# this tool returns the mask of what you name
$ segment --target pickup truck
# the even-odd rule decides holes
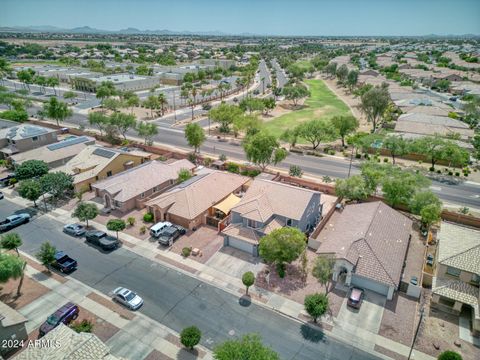
[[[63,273],[67,273],[71,272],[77,268],[77,261],[73,259],[63,252],[61,251],[57,251],[55,255],[55,260],[52,264],[52,268],[53,267],[59,270]]]
[[[101,231],[94,230],[86,233],[86,241],[98,246],[102,249],[105,250],[112,250],[117,248],[120,244],[119,240],[118,240],[114,237],[107,235],[105,232]]]
[[[13,228],[22,224],[28,223],[30,220],[30,215],[27,213],[20,213],[18,214],[12,215],[7,217],[6,220],[0,222],[0,231],[7,231]]]

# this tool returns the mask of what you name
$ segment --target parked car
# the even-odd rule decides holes
[[[164,228],[164,229],[158,238],[158,242],[163,245],[172,245],[175,240],[181,236],[181,233],[179,229],[175,226],[171,226]]]
[[[136,310],[141,307],[143,303],[143,299],[135,293],[128,289],[123,287],[117,287],[113,292],[112,296],[114,301],[116,301],[131,309],[132,310]]]
[[[54,313],[48,317],[46,321],[40,326],[39,333],[39,337],[43,336],[55,328],[62,323],[66,325],[77,318],[79,314],[79,310],[78,306],[70,302],[63,306]]]
[[[81,236],[85,234],[86,232],[86,227],[80,224],[68,224],[63,227],[63,232],[73,236]]]
[[[73,271],[76,270],[77,266],[77,261],[73,259],[63,252],[61,251],[57,251],[55,255],[55,260],[52,264],[52,268],[53,267],[59,270],[63,273],[68,273]]]
[[[26,213],[18,213],[20,214],[15,214],[7,217],[6,220],[0,222],[0,231],[7,231],[15,227],[29,222],[31,217],[30,218],[30,214]]]
[[[104,232],[95,230],[93,231],[86,232],[86,238],[87,242],[89,242],[97,246],[98,246],[104,250],[111,250],[116,249],[119,245],[120,243],[118,239],[114,237],[108,235]]]
[[[0,192],[0,200],[3,199],[4,199],[4,195],[3,192]]]
[[[416,276],[412,276],[410,282],[412,285],[418,285],[418,277]]]
[[[161,222],[157,223],[150,228],[150,235],[153,237],[158,238],[165,228],[172,226],[173,225],[169,222]]]
[[[0,185],[5,187],[6,186],[10,185],[10,180],[15,178],[15,174],[10,174],[0,179]]]
[[[434,258],[432,254],[428,254],[426,258],[426,264],[430,266],[433,266],[434,260]]]
[[[356,309],[360,309],[362,301],[363,301],[364,294],[364,290],[359,288],[353,287],[350,289],[350,293],[348,298],[347,305]]]
[[[179,231],[181,235],[187,234],[185,233],[187,232],[186,228],[183,227],[179,225],[174,224],[173,226],[176,227]]]

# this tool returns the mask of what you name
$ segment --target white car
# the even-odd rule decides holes
[[[117,287],[113,292],[113,300],[118,302],[131,309],[132,310],[136,310],[141,307],[143,303],[143,299],[135,293],[128,289],[123,287]]]

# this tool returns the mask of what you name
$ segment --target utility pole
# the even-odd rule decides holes
[[[350,162],[349,167],[347,179],[348,178],[350,177],[351,169],[352,165],[353,157],[354,146],[352,146],[351,154],[350,158]]]
[[[423,304],[420,310],[420,317],[412,343],[408,357],[408,360],[410,360],[413,351],[414,345],[416,341],[423,319],[424,315],[424,309]]]
[[[175,90],[174,88],[173,95],[173,101],[174,111],[174,115],[175,123],[177,122],[176,111],[175,96]]]

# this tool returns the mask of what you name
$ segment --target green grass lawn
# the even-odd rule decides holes
[[[347,105],[332,92],[328,88],[322,80],[306,80],[305,82],[308,86],[312,95],[305,101],[303,109],[294,111],[269,121],[265,122],[265,128],[272,134],[279,137],[285,130],[293,128],[300,123],[313,119],[319,118],[328,119],[334,116],[351,114],[350,110]]]

